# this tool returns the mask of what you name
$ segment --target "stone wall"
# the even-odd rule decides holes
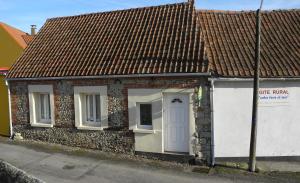
[[[44,183],[44,181],[42,181],[34,177],[29,175],[25,172],[5,162],[0,160],[0,182],[3,183]]]
[[[197,152],[199,153],[196,153],[198,157],[203,163],[207,163],[210,164],[211,162],[211,118],[210,97],[210,88],[208,84],[209,83],[204,83],[201,85],[202,89],[202,99],[200,102],[200,107],[194,110],[197,110],[196,123],[196,134],[195,134],[197,141]]]
[[[129,154],[134,151],[134,136],[128,129],[128,125],[129,121],[128,116],[128,89],[133,88],[194,88],[202,86],[203,92],[203,98],[200,109],[195,109],[196,120],[195,149],[197,155],[203,162],[209,162],[210,156],[210,121],[209,88],[207,78],[179,78],[147,78],[100,79],[78,80],[57,80],[39,81],[10,81],[12,112],[12,120],[15,132],[20,132],[26,139],[40,140],[67,145],[124,153],[126,150]],[[108,121],[109,129],[105,131],[83,131],[75,129],[74,96],[73,86],[95,86],[98,85],[108,85]],[[33,84],[53,85],[54,90],[55,110],[55,127],[50,129],[36,128],[30,127],[28,99],[28,85],[35,85]],[[122,146],[117,148],[113,146]]]
[[[60,144],[69,146],[78,147],[101,150],[107,152],[121,153],[128,154],[134,154],[134,137],[132,132],[127,130],[108,130],[98,131],[78,130],[75,128],[60,128],[56,127],[52,128],[42,128],[32,127],[29,125],[14,125],[14,133],[21,133],[22,137],[26,139]]]
[[[74,93],[73,89],[72,82],[68,81],[61,81],[56,84],[54,88],[55,98],[55,106],[56,110],[55,117],[56,121],[55,122],[56,126],[67,127],[74,127],[75,125],[75,121],[74,102]]]
[[[11,93],[13,93],[11,96],[12,110],[13,115],[12,116],[12,121],[14,122],[18,122],[18,124],[27,124],[29,120],[29,107],[28,94],[28,90],[27,83],[19,83],[13,87],[11,87]]]

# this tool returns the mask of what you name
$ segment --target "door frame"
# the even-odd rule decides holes
[[[195,122],[194,103],[195,105],[194,98],[194,88],[190,88],[188,89],[167,89],[162,92],[162,104],[163,102],[162,115],[162,147],[163,153],[168,153],[166,152],[165,151],[165,132],[164,134],[165,128],[165,114],[166,104],[165,100],[167,95],[178,94],[188,95],[188,101],[189,105],[188,110],[188,124],[189,122],[188,128],[189,133],[188,131],[189,138],[188,136],[189,151],[189,155],[195,155],[194,150],[194,146],[192,142],[193,142],[195,138],[194,135],[196,130],[195,129]]]

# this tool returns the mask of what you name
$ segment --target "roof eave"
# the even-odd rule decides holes
[[[131,78],[137,78],[156,77],[192,77],[211,76],[211,73],[205,72],[203,73],[173,73],[153,74],[140,74],[120,75],[111,75],[91,76],[74,76],[54,77],[46,77],[26,78],[6,78],[6,81],[18,81],[45,80],[67,80],[86,79],[104,79]]]
[[[253,81],[253,77],[212,77],[210,78],[209,79],[209,80],[220,81],[234,81],[232,82],[237,81]],[[300,76],[297,76],[293,77],[262,77],[261,76],[260,81],[300,81]]]

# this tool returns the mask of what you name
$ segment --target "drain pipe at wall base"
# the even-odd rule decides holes
[[[215,165],[215,152],[214,135],[214,107],[213,103],[214,101],[213,99],[215,87],[214,86],[214,79],[209,80],[211,81],[210,94],[210,102],[211,118],[211,166],[214,167]]]
[[[10,128],[10,138],[13,138],[13,132],[12,121],[11,106],[11,99],[10,86],[8,82],[9,81],[6,81],[6,85],[8,89],[8,98],[9,102],[8,100],[9,104],[9,114]]]

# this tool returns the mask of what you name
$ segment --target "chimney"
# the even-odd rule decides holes
[[[31,34],[32,36],[36,35],[36,25],[31,25]]]

